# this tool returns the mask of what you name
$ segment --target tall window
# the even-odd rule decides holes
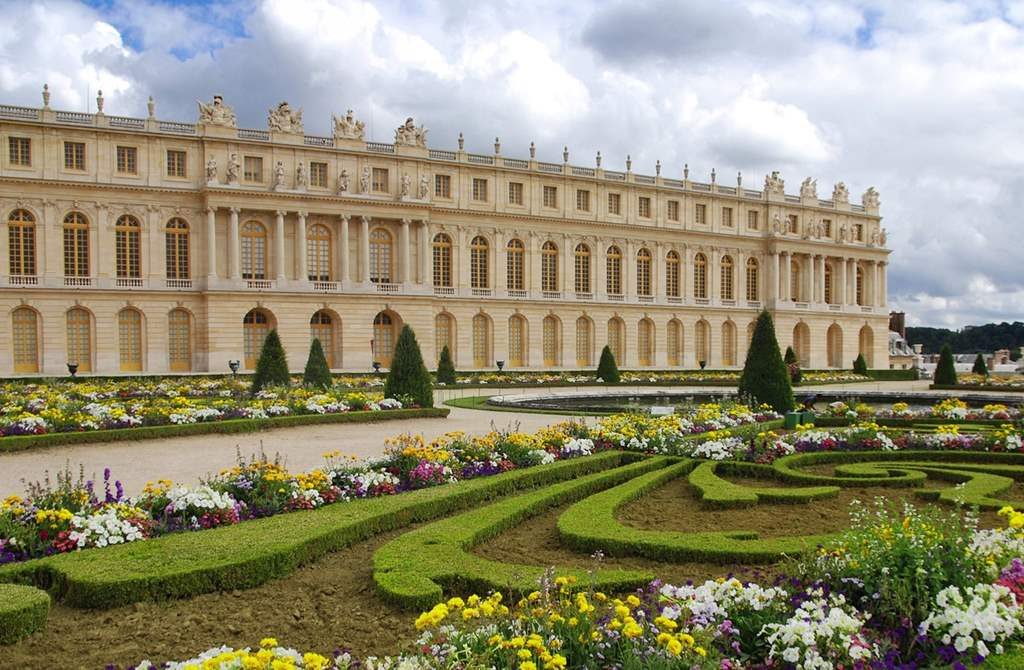
[[[482,236],[475,236],[471,242],[470,249],[470,270],[471,288],[478,289],[486,289],[490,287],[489,270],[489,242]]]
[[[9,149],[9,161],[12,166],[20,166],[27,167],[31,166],[31,138],[10,136],[8,145]]]
[[[695,223],[699,225],[703,225],[707,224],[707,209],[705,204],[696,204],[695,207]]]
[[[823,229],[823,236],[826,238],[832,238],[833,232],[832,223],[832,219],[822,219]]]
[[[787,216],[787,229],[789,233],[796,234],[799,232],[799,219],[797,215],[793,214]]]
[[[708,295],[707,278],[707,259],[703,253],[698,253],[694,259],[694,284],[693,289],[695,298],[702,299],[707,299]]]
[[[621,195],[617,193],[608,193],[608,213],[614,215],[621,215]]]
[[[580,242],[575,248],[574,257],[574,284],[575,292],[580,293],[590,293],[591,289],[591,255],[589,246]]]
[[[545,367],[554,367],[560,365],[561,351],[559,333],[559,323],[557,318],[552,315],[548,315],[543,319],[542,326],[542,340],[543,360]]]
[[[590,190],[577,189],[576,194],[576,207],[577,211],[590,212]]]
[[[326,188],[328,184],[328,167],[327,163],[322,162],[310,161],[310,185],[315,187]]]
[[[863,224],[857,223],[853,225],[853,234],[855,241],[861,242],[864,241],[864,228]]]
[[[642,196],[638,198],[638,216],[642,218],[651,218],[651,198],[646,196]]]
[[[64,217],[63,228],[64,274],[68,277],[89,277],[89,237],[88,222],[84,215],[78,212],[70,212]]]
[[[141,264],[140,260],[141,248],[141,225],[137,219],[129,215],[124,215],[118,218],[115,226],[116,272],[118,278],[137,278],[141,276]]]
[[[824,285],[823,289],[824,293],[824,301],[829,304],[833,304],[833,274],[831,265],[826,262],[824,273]]]
[[[332,260],[331,247],[331,232],[324,224],[314,224],[308,228],[306,243],[307,247],[307,271],[309,280],[323,282],[330,281]]]
[[[381,228],[376,228],[370,233],[369,246],[370,256],[369,260],[370,270],[370,281],[376,283],[392,283],[392,237],[389,232]]]
[[[695,354],[698,365],[702,363],[706,365],[710,362],[710,327],[707,321],[701,320],[696,323],[694,335]]]
[[[116,169],[117,173],[121,174],[138,175],[137,147],[131,146],[116,146]]]
[[[624,324],[621,319],[614,317],[608,321],[607,332],[607,344],[611,351],[617,364],[621,366],[625,364],[624,356],[625,350],[625,339]]]
[[[790,266],[790,299],[797,302],[801,302],[803,298],[802,293],[802,285],[801,268],[799,262],[795,260],[792,260]]]
[[[721,289],[721,299],[726,300],[734,300],[734,266],[731,256],[725,254],[720,261]]]
[[[654,365],[654,326],[652,320],[644,318],[640,320],[638,324],[638,361],[640,366],[649,366]]]
[[[637,276],[637,293],[641,296],[652,296],[652,290],[651,268],[652,264],[650,251],[645,248],[638,250],[636,262],[637,264],[636,270]]]
[[[619,247],[613,245],[609,247],[606,253],[606,290],[609,295],[622,295],[622,256]]]
[[[525,318],[520,315],[514,315],[509,319],[508,348],[509,366],[514,367],[521,367],[526,365],[526,343],[527,345],[526,323]]]
[[[447,347],[453,360],[455,359],[453,317],[447,313],[438,313],[435,318],[435,356],[439,360],[443,349]]]
[[[380,312],[375,318],[373,324],[373,347],[374,361],[379,362],[384,368],[389,368],[392,362],[396,337],[395,330],[397,325],[391,315],[385,312]]]
[[[555,208],[558,206],[557,197],[557,187],[551,186],[543,186],[543,190],[542,194],[543,198],[543,206],[547,208]]]
[[[667,217],[669,221],[678,222],[679,220],[679,201],[675,200],[669,200],[667,203]]]
[[[541,287],[542,291],[551,292],[555,292],[559,290],[558,285],[558,248],[553,242],[547,241],[542,245],[541,256]]]
[[[855,300],[856,304],[861,306],[865,305],[864,294],[865,296],[864,285],[864,273],[862,268],[858,266],[855,273]]]
[[[472,326],[473,355],[474,365],[477,369],[488,367],[490,359],[491,344],[490,331],[490,320],[483,313],[478,313],[473,317]]]
[[[722,223],[723,227],[733,227],[733,209],[730,207],[723,207],[722,212]]]
[[[10,275],[31,276],[36,275],[36,250],[35,221],[34,217],[29,211],[22,209],[16,209],[10,215],[8,221],[9,261]]]
[[[76,171],[85,171],[85,143],[64,141],[64,161],[65,169]]]
[[[165,236],[166,279],[182,280],[190,278],[189,245],[189,227],[186,221],[177,217],[169,220],[166,225]]]
[[[759,266],[758,261],[754,258],[748,258],[746,265],[746,299],[749,301],[755,301],[759,300]]]
[[[270,320],[263,310],[255,309],[248,311],[243,320],[243,341],[244,363],[246,369],[255,369],[263,343],[270,330]]]
[[[335,336],[334,323],[330,313],[325,310],[319,310],[312,315],[310,322],[310,333],[311,343],[314,339],[319,340],[322,348],[329,368],[337,367],[335,360]]]
[[[747,222],[747,228],[750,230],[756,230],[759,228],[758,213],[757,211],[748,211]]]
[[[668,364],[671,366],[678,366],[682,365],[683,351],[683,332],[681,322],[676,319],[672,319],[668,324],[667,343]]]
[[[91,372],[92,351],[91,344],[91,320],[89,312],[81,308],[75,308],[68,311],[66,316],[67,364],[77,364],[79,372]]]
[[[487,180],[483,178],[473,178],[472,183],[472,200],[479,202],[486,202],[488,198]],[[522,203],[514,203],[518,205]]]
[[[262,157],[254,156],[244,156],[243,167],[243,180],[247,182],[259,183],[263,182],[263,161]]]
[[[584,368],[592,365],[592,329],[590,320],[586,317],[580,316],[576,322],[576,363],[578,367]]]
[[[123,309],[118,314],[119,352],[120,371],[142,371],[142,316],[136,309]]]
[[[257,221],[248,221],[243,224],[241,234],[241,265],[242,277],[246,279],[262,280],[266,278],[266,252],[267,236],[265,227]]]
[[[508,187],[508,203],[512,205],[524,205],[524,190],[523,183],[519,182],[509,182]],[[475,197],[476,191],[476,180],[474,180],[474,200],[486,200],[486,180],[480,180],[483,184],[483,195],[480,199]]]
[[[737,365],[736,346],[736,328],[732,321],[725,321],[722,326],[722,353],[722,365],[729,367]]]
[[[34,373],[39,372],[38,329],[38,319],[37,314],[33,309],[26,307],[19,307],[12,312],[12,348],[14,371],[18,373]]]
[[[523,242],[517,239],[512,239],[507,244],[506,251],[507,259],[507,289],[520,291],[525,290],[524,273],[524,264],[525,250]]]
[[[389,192],[389,170],[386,168],[372,168],[371,188],[375,192],[384,193]]]
[[[186,152],[182,150],[168,150],[166,156],[167,176],[172,177],[182,178],[186,177]]]
[[[435,174],[435,196],[440,198],[449,199],[451,198],[451,175]]]
[[[438,233],[434,238],[432,243],[433,263],[433,283],[435,287],[452,287],[452,243],[450,237],[443,233]]]
[[[666,293],[668,297],[679,298],[681,294],[680,280],[681,276],[680,259],[679,255],[676,251],[672,250],[666,254]]]
[[[170,311],[168,318],[168,342],[169,366],[172,371],[179,372],[186,372],[192,369],[191,321],[189,313],[185,309],[177,308]]]

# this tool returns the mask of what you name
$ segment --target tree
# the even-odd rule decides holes
[[[853,364],[853,370],[855,374],[867,376],[868,374],[868,368],[866,360],[863,354],[861,352],[854,361]]]
[[[268,333],[264,340],[252,382],[251,392],[254,394],[269,386],[290,386],[290,376],[285,351],[275,328]]]
[[[395,347],[392,363],[384,387],[384,397],[400,399],[404,403],[410,401],[423,408],[433,407],[433,387],[430,375],[425,366],[419,346],[413,330],[406,324],[401,331]]]
[[[799,362],[792,346],[788,346],[785,352],[783,360],[787,365]]]
[[[437,367],[436,376],[436,382],[448,385],[456,384],[456,373],[449,349],[445,344],[441,352]]]
[[[797,356],[792,346],[788,346],[783,359],[790,377],[791,384],[799,384],[802,379],[802,373]]]
[[[765,309],[758,317],[739,383],[739,396],[752,404],[769,404],[777,413],[792,410],[795,404],[788,370],[780,352],[771,315]]]
[[[988,370],[982,354],[978,353],[973,364],[972,373],[984,376],[988,376]]]
[[[934,383],[937,385],[956,385],[958,380],[953,357],[952,350],[949,344],[946,344],[941,347],[939,359],[934,376]]]
[[[607,384],[614,384],[620,382],[620,376],[615,359],[614,355],[609,346],[605,345],[601,353],[598,367],[596,373],[597,378]]]
[[[312,342],[309,354],[303,376],[303,384],[308,387],[317,388],[324,390],[329,389],[333,384],[333,379],[323,349],[321,342],[318,338],[314,338]]]

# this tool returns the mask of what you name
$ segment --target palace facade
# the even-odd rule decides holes
[[[430,367],[447,343],[459,369],[527,369],[592,368],[607,343],[623,368],[740,367],[759,309],[772,311],[781,347],[792,344],[805,368],[849,368],[859,352],[871,367],[888,367],[885,231],[880,228],[878,193],[870,188],[855,205],[841,182],[822,200],[812,179],[805,180],[797,195],[785,194],[782,176],[770,173],[759,190],[719,182],[712,171],[710,183],[668,177],[619,171],[570,164],[537,161],[532,144],[529,159],[506,158],[496,140],[493,155],[453,151],[427,148],[427,131],[410,119],[396,130],[394,143],[369,143],[353,113],[334,118],[332,137],[305,135],[301,112],[282,103],[268,113],[268,129],[238,128],[234,112],[220,97],[199,106],[197,123],[158,120],[151,99],[148,119],[107,115],[100,95],[95,114],[53,110],[45,88],[42,108],[0,106],[0,339],[9,343],[0,356],[0,375],[66,374],[69,362],[85,373],[227,372],[231,360],[251,369],[267,331],[278,328],[293,369],[302,369],[313,336],[321,340],[334,370],[368,371],[375,360],[387,368],[401,324],[413,326]]]

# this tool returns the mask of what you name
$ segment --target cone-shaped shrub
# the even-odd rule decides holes
[[[614,355],[607,344],[602,350],[596,374],[597,378],[607,384],[614,384],[620,382],[620,374],[615,359]]]
[[[868,367],[865,358],[863,354],[858,354],[857,358],[853,361],[853,369],[854,373],[861,375],[868,376]]]
[[[413,330],[406,324],[402,329],[397,341],[391,366],[385,382],[384,391],[385,397],[400,399],[403,403],[411,401],[420,407],[427,408],[433,406],[433,389],[431,377],[423,361],[421,352]]]
[[[456,384],[456,373],[450,352],[446,344],[441,351],[437,367],[436,376],[437,383],[442,383],[448,385]]]
[[[330,388],[334,382],[319,338],[314,338],[312,342],[309,354],[303,376],[303,384],[308,387],[325,390]]]
[[[972,372],[979,375],[986,376],[988,375],[988,369],[984,360],[981,353],[978,353],[975,360],[972,368]]]
[[[739,383],[739,396],[752,404],[766,403],[779,412],[786,412],[795,407],[789,373],[780,352],[771,315],[765,310],[759,315],[748,351],[743,371]]]
[[[792,346],[788,346],[785,352],[783,360],[787,365],[792,364],[798,363],[798,359]]]
[[[251,392],[254,394],[263,389],[270,386],[287,386],[291,383],[286,355],[276,330],[272,329],[264,340],[252,382]]]
[[[945,344],[941,349],[938,363],[935,371],[934,382],[937,385],[956,385],[958,381],[953,358],[952,350],[949,344]]]

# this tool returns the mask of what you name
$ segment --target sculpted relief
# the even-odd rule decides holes
[[[284,133],[299,134],[304,134],[301,108],[297,111],[293,111],[287,102],[283,101],[275,108],[268,110],[268,126],[270,130]]]
[[[365,122],[354,119],[353,110],[349,109],[344,117],[340,117],[332,115],[334,130],[334,137],[337,139],[345,139],[364,140]]]
[[[770,175],[766,175],[764,188],[767,193],[774,195],[784,195],[784,181],[780,175],[779,171],[772,171]]]
[[[872,186],[867,189],[862,196],[862,205],[866,208],[878,208],[880,205],[880,197],[878,191]]]
[[[415,125],[412,117],[409,117],[404,124],[398,127],[395,132],[395,145],[402,146],[409,146],[422,148],[426,148],[426,140],[428,131],[423,125],[417,126]]]
[[[838,204],[846,204],[849,200],[849,192],[847,187],[843,181],[835,183],[832,196],[833,201]]]
[[[817,185],[816,180],[808,176],[802,183],[800,189],[800,194],[801,198],[810,198],[817,199]]]
[[[223,103],[223,97],[220,95],[214,95],[212,103],[205,103],[197,101],[199,112],[199,123],[232,128],[237,128],[237,122],[235,113],[232,107]]]

